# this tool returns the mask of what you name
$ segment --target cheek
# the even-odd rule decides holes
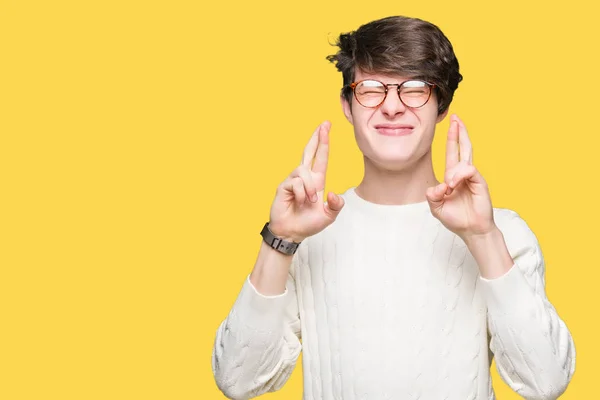
[[[430,142],[433,140],[435,129],[435,121],[428,120],[428,121],[422,123],[421,130],[422,128],[421,135],[425,142]]]
[[[357,106],[354,102],[352,109],[352,117],[353,123],[355,127],[363,130],[366,129],[369,122],[373,116],[376,110],[367,109],[359,105]]]
[[[437,124],[437,108],[433,109],[421,110],[425,112],[419,114],[418,116],[422,127],[423,127],[424,131],[427,135],[433,135],[433,131],[434,131]]]

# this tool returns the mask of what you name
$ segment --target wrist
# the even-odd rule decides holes
[[[302,242],[306,238],[299,235],[284,229],[276,223],[274,224],[269,221],[268,228],[274,236],[283,240],[291,242],[298,243]]]
[[[495,224],[490,228],[480,232],[461,234],[461,238],[469,248],[477,248],[486,247],[493,244],[503,240],[503,234]]]
[[[488,279],[494,279],[503,275],[513,266],[514,262],[507,247],[502,232],[495,225],[494,228],[488,232],[471,235],[463,239],[469,250],[473,256],[479,268],[481,277]]]
[[[287,238],[287,240],[285,236],[278,236],[270,230],[270,222],[267,222],[260,233],[263,238],[263,241],[269,245],[272,248],[282,253],[287,255],[291,255],[295,254],[299,247],[300,242],[295,242],[293,236]]]

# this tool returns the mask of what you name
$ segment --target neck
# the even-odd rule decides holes
[[[365,200],[378,204],[395,205],[409,204],[426,201],[425,193],[428,187],[433,186],[439,183],[435,176],[432,163],[431,150],[413,164],[399,170],[393,170],[385,169],[373,163],[372,161],[365,157],[365,173],[362,181],[356,189],[356,193]]]

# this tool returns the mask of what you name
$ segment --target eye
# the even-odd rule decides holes
[[[421,94],[428,93],[426,92],[428,91],[423,88],[411,88],[409,89],[403,90],[403,93],[408,94]]]
[[[372,80],[367,80],[360,83],[357,88],[359,94],[364,95],[379,95],[385,93],[385,89],[384,85],[380,82]]]
[[[401,94],[408,96],[419,96],[428,95],[430,88],[425,82],[417,80],[410,80],[412,81],[407,81],[402,84],[401,89]]]

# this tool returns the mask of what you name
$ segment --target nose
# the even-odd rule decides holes
[[[401,101],[399,95],[398,89],[398,85],[388,85],[388,92],[384,102],[380,105],[380,109],[382,113],[388,117],[393,117],[406,111],[406,107]]]

